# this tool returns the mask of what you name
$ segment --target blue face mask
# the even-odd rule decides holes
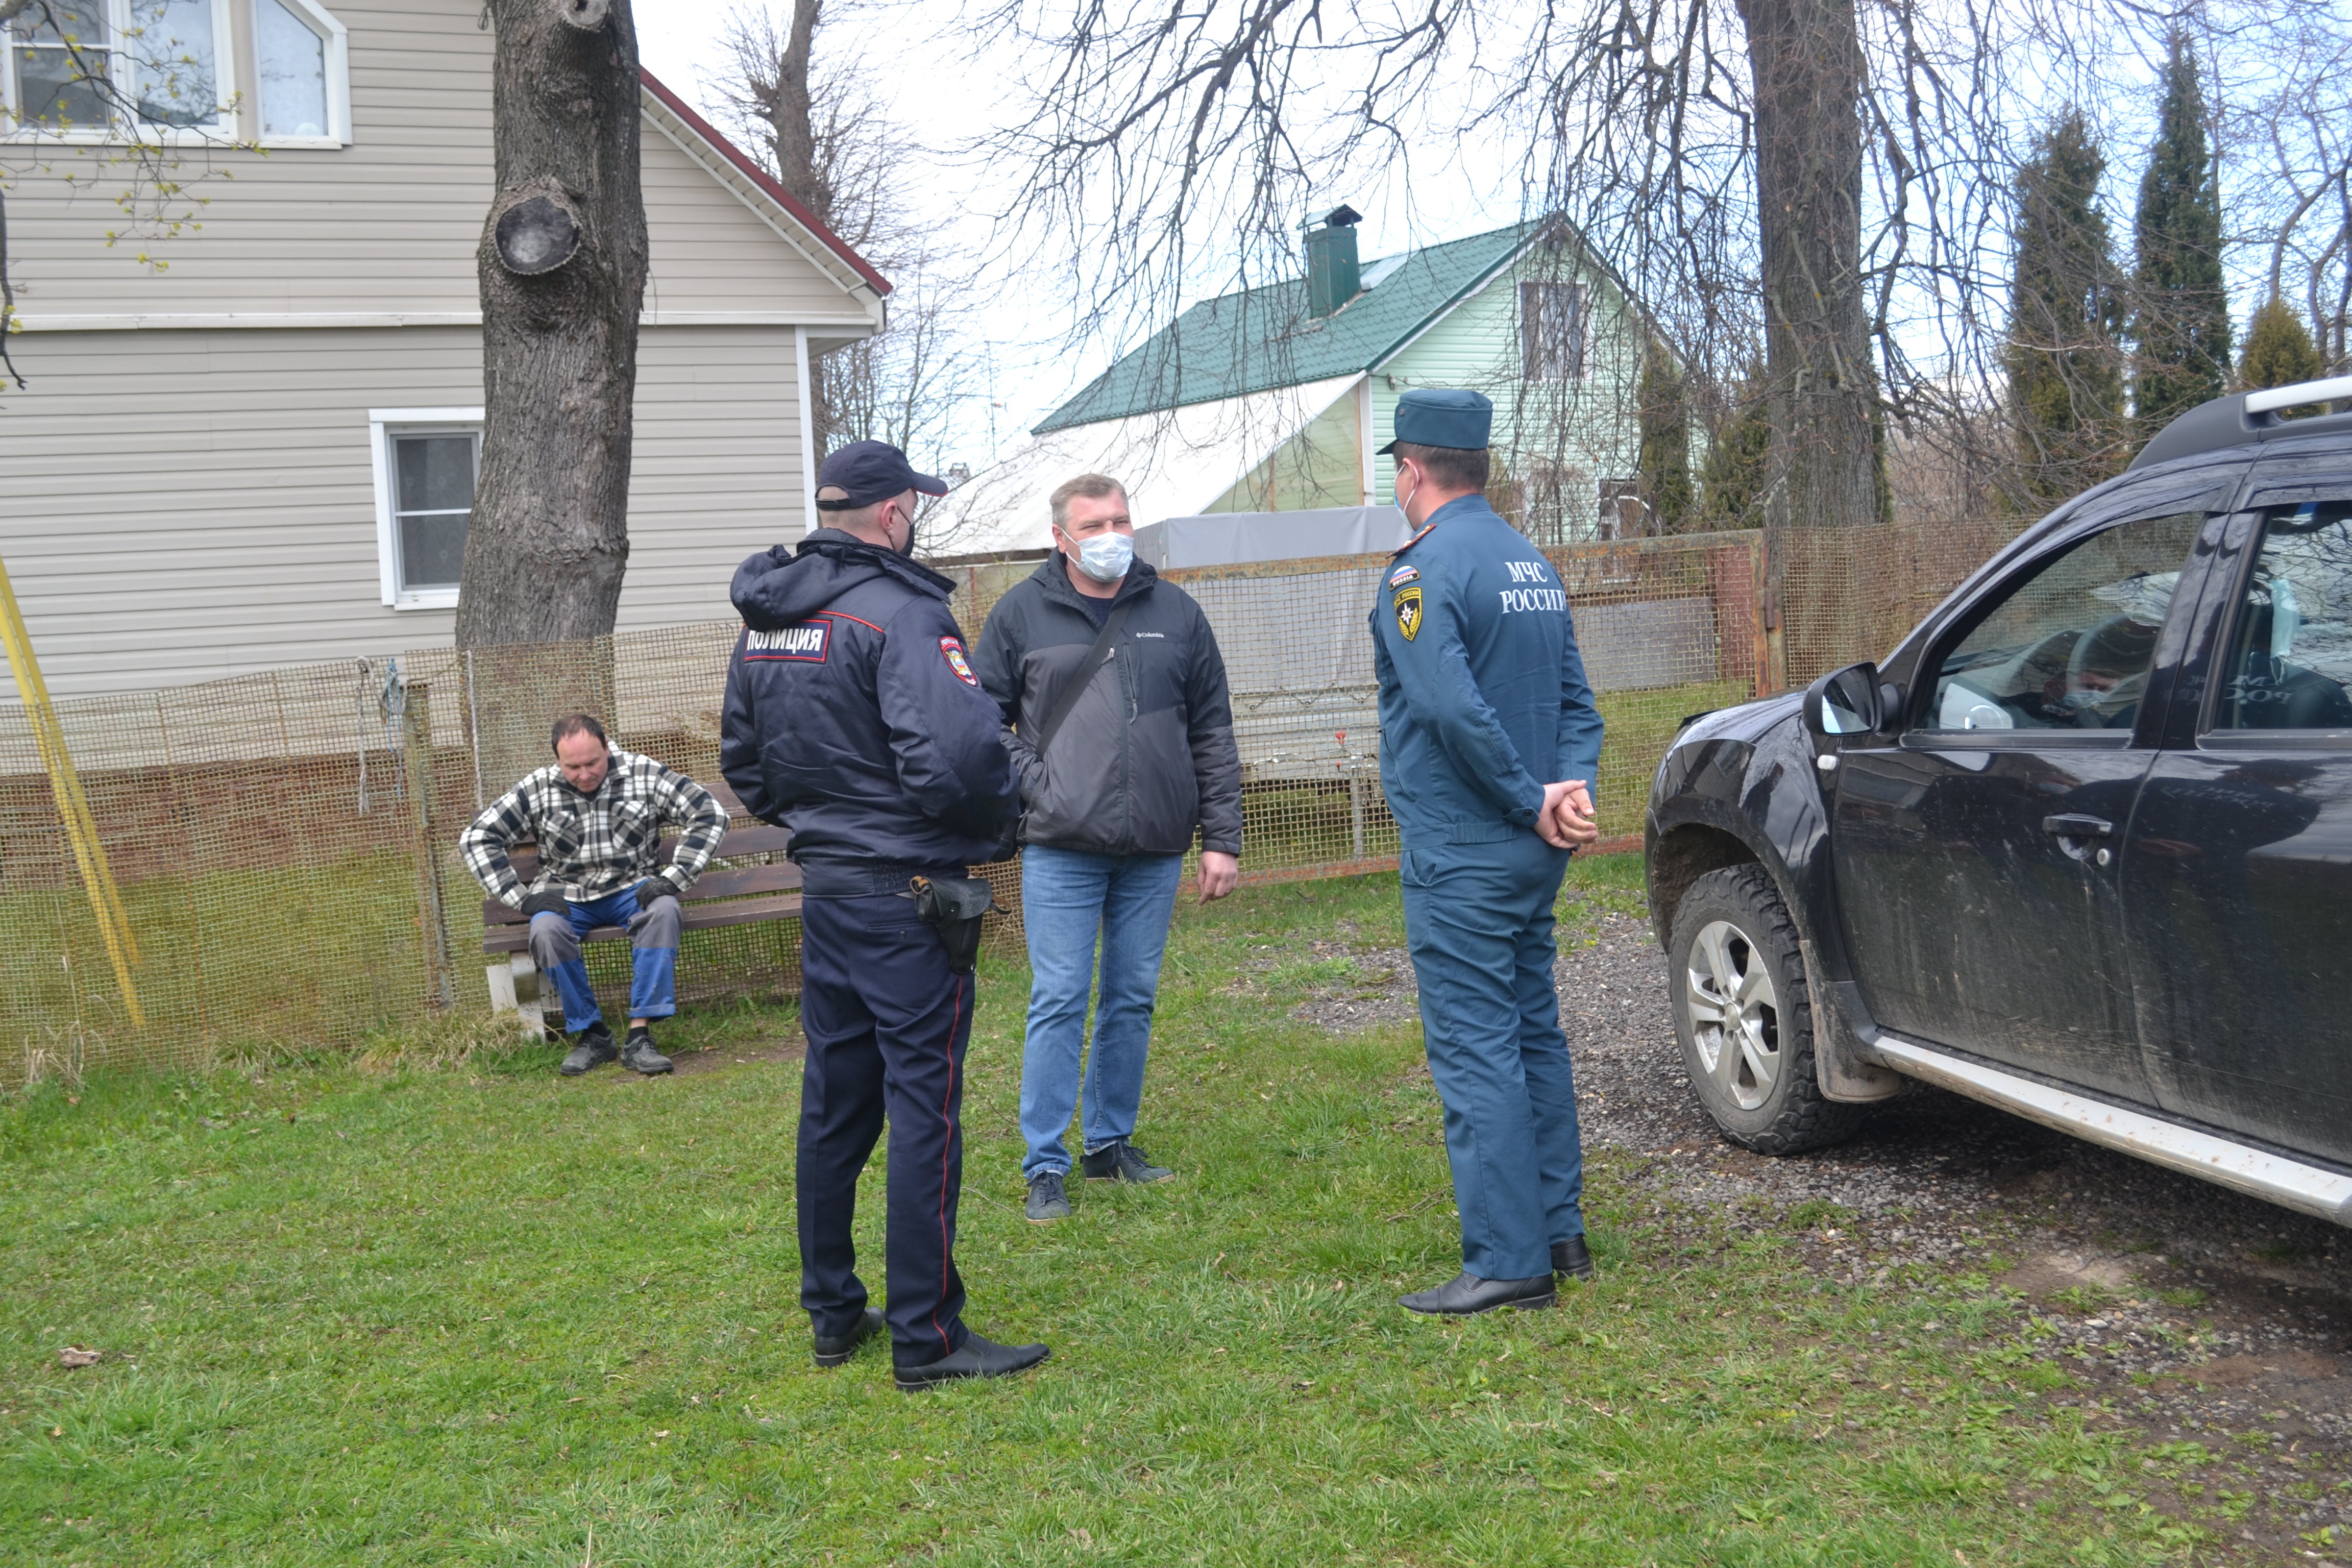
[[[1088,577],[1100,584],[1111,584],[1118,581],[1128,573],[1133,558],[1133,541],[1131,536],[1115,531],[1079,541],[1077,565]]]

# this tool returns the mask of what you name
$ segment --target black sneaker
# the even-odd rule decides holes
[[[885,1321],[882,1311],[869,1307],[864,1310],[849,1332],[839,1336],[814,1335],[813,1342],[814,1359],[818,1367],[831,1369],[846,1363],[865,1341],[884,1330]]]
[[[672,1060],[656,1049],[649,1028],[640,1026],[632,1029],[620,1056],[625,1066],[643,1075],[653,1076],[669,1073],[674,1069]]]
[[[571,1050],[561,1064],[560,1073],[564,1076],[578,1076],[615,1059],[621,1054],[607,1026],[601,1018],[579,1033]]]
[[[1081,1169],[1086,1179],[1115,1181],[1139,1184],[1145,1184],[1171,1179],[1174,1173],[1171,1169],[1153,1165],[1144,1154],[1128,1141],[1122,1140],[1100,1150],[1087,1153],[1082,1157]]]
[[[898,1365],[894,1369],[896,1384],[903,1392],[919,1392],[950,1381],[1007,1376],[1030,1369],[1049,1358],[1048,1347],[1041,1343],[1020,1346],[1001,1345],[976,1334],[969,1334],[964,1345],[943,1359],[919,1366]]]
[[[1066,1197],[1064,1172],[1046,1171],[1031,1179],[1024,1208],[1024,1218],[1033,1223],[1047,1223],[1070,1217],[1073,1212]]]
[[[1552,1243],[1550,1252],[1553,1271],[1557,1275],[1588,1281],[1595,1277],[1596,1268],[1584,1237],[1580,1235]]]

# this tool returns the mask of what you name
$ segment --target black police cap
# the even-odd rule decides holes
[[[902,449],[879,440],[863,440],[850,443],[825,457],[819,469],[816,505],[821,511],[842,511],[862,508],[913,489],[925,495],[944,496],[950,489],[944,479],[915,471]]]

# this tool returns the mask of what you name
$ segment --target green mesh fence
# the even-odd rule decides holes
[[[657,757],[723,792],[717,768],[721,694],[737,624],[726,621],[620,635],[586,643],[446,650],[294,668],[142,694],[68,700],[56,709],[140,950],[131,973],[146,1022],[132,1024],[24,710],[0,706],[0,1083],[101,1062],[187,1068],[246,1045],[350,1046],[375,1028],[490,1003],[480,893],[456,855],[456,837],[480,807],[543,760],[550,718],[574,710],[604,713],[617,744]],[[1769,626],[1767,556],[1759,533],[1697,535],[1552,549],[1608,729],[1597,799],[1604,837],[1620,848],[1637,842],[1648,781],[1682,719],[1774,689],[1780,658],[1793,680],[1849,658],[1872,658],[2008,535],[1991,523],[1970,532],[1887,530],[1798,539],[1779,562],[1782,628]],[[1378,555],[1169,572],[1204,605],[1228,666],[1245,789],[1244,878],[1255,882],[1392,868],[1399,842],[1379,784],[1379,731],[1367,619],[1387,557]],[[677,969],[682,1001],[797,991],[799,921],[790,918],[688,932]],[[955,613],[974,639],[994,601],[1032,565],[959,567]],[[1012,952],[1020,944],[1018,862],[984,868],[1009,914],[992,918],[992,941]],[[625,986],[625,944],[591,944],[590,972],[608,994]]]

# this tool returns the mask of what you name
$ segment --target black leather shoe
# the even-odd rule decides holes
[[[582,1031],[575,1038],[573,1047],[561,1064],[559,1070],[562,1076],[581,1076],[596,1067],[614,1061],[621,1054],[607,1026],[601,1019]]]
[[[1550,1250],[1551,1263],[1555,1275],[1588,1281],[1595,1277],[1596,1269],[1584,1236],[1580,1235],[1552,1243]]]
[[[885,1324],[883,1312],[869,1307],[864,1310],[849,1332],[839,1336],[814,1335],[813,1343],[814,1363],[821,1368],[834,1368],[847,1363],[866,1340],[883,1331]]]
[[[1047,1360],[1050,1349],[1043,1343],[1016,1346],[1001,1345],[973,1332],[962,1346],[943,1359],[919,1366],[899,1365],[894,1368],[897,1385],[902,1392],[920,1392],[943,1383],[963,1379],[1001,1377],[1024,1372]]]
[[[632,1030],[620,1056],[624,1066],[645,1076],[656,1076],[671,1072],[674,1067],[671,1059],[657,1049],[648,1028],[637,1028]]]
[[[1439,1316],[1472,1316],[1505,1308],[1527,1310],[1554,1307],[1558,1295],[1551,1274],[1528,1279],[1506,1280],[1483,1279],[1465,1270],[1451,1281],[1437,1288],[1400,1298],[1400,1304],[1412,1313]]]
[[[1171,1169],[1155,1165],[1129,1142],[1122,1140],[1100,1150],[1084,1154],[1081,1161],[1081,1173],[1087,1180],[1108,1180],[1138,1184],[1146,1184],[1171,1179],[1174,1173]]]

